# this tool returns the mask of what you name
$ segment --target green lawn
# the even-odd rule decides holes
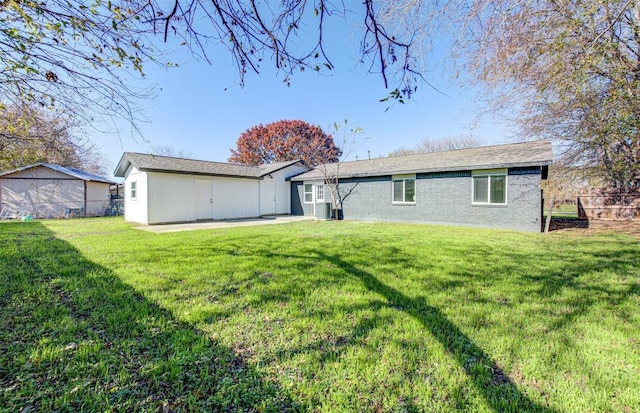
[[[569,205],[563,204],[565,205],[560,205],[553,208],[553,216],[569,218],[578,218],[578,209],[577,205]],[[548,210],[545,212],[548,213]]]
[[[316,411],[447,412],[452,411],[631,412],[640,410],[640,238],[607,232],[583,237],[576,232],[542,234],[432,226],[373,223],[305,221],[289,224],[156,235],[133,229],[118,218],[0,223],[0,411]]]

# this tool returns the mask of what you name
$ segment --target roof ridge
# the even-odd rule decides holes
[[[472,150],[489,149],[497,147],[513,146],[518,145],[548,142],[551,140],[547,139],[537,139],[535,140],[520,142],[498,143],[473,147],[453,149],[449,149],[440,151],[420,152],[415,153],[391,156],[382,156],[369,159],[359,160],[355,160],[340,162],[341,164],[366,162],[382,159],[395,159],[411,157],[430,155],[464,151]],[[331,162],[326,164],[332,164]]]
[[[72,176],[78,179],[89,181],[109,183],[111,184],[115,182],[103,176],[79,168],[46,162],[37,162],[37,163],[26,165],[12,170],[0,172],[0,176],[4,176],[38,167],[44,167],[57,172]]]

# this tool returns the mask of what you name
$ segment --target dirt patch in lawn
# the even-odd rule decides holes
[[[640,237],[640,220],[590,220],[563,218],[553,218],[550,225],[550,231],[567,231],[584,233],[585,235],[603,232],[616,232],[623,233]]]

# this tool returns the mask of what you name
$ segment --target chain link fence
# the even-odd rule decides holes
[[[119,216],[124,215],[124,199],[112,197],[111,200],[98,200],[53,202],[40,200],[33,201],[29,200],[23,200],[19,202],[0,202],[0,219],[58,219],[84,217],[111,216]]]

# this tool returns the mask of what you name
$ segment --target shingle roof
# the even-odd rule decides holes
[[[381,176],[393,174],[423,173],[500,168],[550,165],[553,159],[551,143],[545,140],[529,142],[489,146],[449,151],[418,154],[412,155],[345,162],[339,163],[339,178],[370,176]],[[291,178],[292,181],[299,181],[324,178],[323,167],[331,175],[335,173],[338,164],[327,164]]]
[[[104,177],[93,174],[76,168],[70,167],[65,167],[60,165],[45,163],[38,163],[36,164],[28,165],[17,169],[0,173],[0,176],[4,176],[29,169],[42,166],[56,171],[62,173],[66,174],[85,181],[100,182],[111,184],[115,184],[116,183]]]
[[[300,161],[290,161],[278,163],[261,165],[256,167],[243,165],[190,159],[126,152],[123,155],[115,171],[114,175],[123,178],[130,164],[142,171],[148,171],[182,173],[202,175],[221,176],[228,176],[252,178],[259,178],[263,176],[299,162]]]

